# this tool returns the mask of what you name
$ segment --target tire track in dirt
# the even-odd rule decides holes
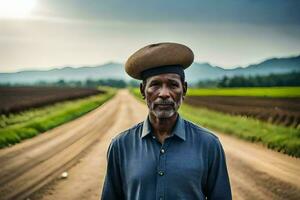
[[[106,157],[107,149],[112,138],[135,124],[145,119],[147,112],[146,106],[139,102],[138,102],[126,92],[122,93],[122,100],[119,112],[115,122],[113,125],[103,136],[79,162],[68,171],[69,177],[66,179],[62,179],[58,178],[30,197],[33,200],[55,200],[59,199],[70,200],[78,199],[83,200],[98,200],[100,195],[106,170]]]
[[[296,200],[300,199],[300,159],[288,156],[268,149],[259,144],[250,143],[231,136],[219,133],[218,135],[223,145],[226,155],[227,164],[229,172],[234,199],[248,200],[257,199],[263,199],[261,200],[269,199],[276,200],[283,199]]]
[[[55,177],[62,168],[72,165],[84,150],[91,146],[94,141],[102,135],[98,133],[104,132],[111,127],[118,112],[120,98],[114,98],[113,100],[108,102],[99,108],[88,114],[84,117],[59,127],[18,145],[3,150],[0,154],[0,163],[1,167],[0,178],[0,195],[1,199],[22,199],[38,189]],[[97,120],[98,124],[94,122]]]

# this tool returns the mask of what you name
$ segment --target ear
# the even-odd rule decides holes
[[[185,81],[183,85],[183,100],[185,98],[187,91],[187,82]]]
[[[145,85],[142,83],[140,83],[140,92],[143,98],[144,100],[145,98]]]

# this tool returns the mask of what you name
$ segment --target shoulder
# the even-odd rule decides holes
[[[207,154],[208,162],[211,163],[216,159],[222,159],[225,157],[223,147],[219,139],[212,131],[205,128],[201,126],[195,124],[189,121],[185,120],[186,128],[187,129],[189,129],[189,133],[188,133],[192,139],[192,140],[196,140],[199,147],[201,146],[202,150],[206,152]]]
[[[123,144],[127,144],[125,143],[131,142],[138,137],[139,137],[141,131],[143,126],[143,122],[141,122],[137,124],[128,129],[123,131],[113,138],[111,143],[114,144],[119,144],[117,145]]]
[[[214,132],[208,129],[194,123],[185,119],[184,120],[185,125],[187,132],[188,130],[187,134],[190,134],[192,138],[196,138],[206,143],[206,144],[215,145],[219,145],[220,142],[218,137],[216,136]]]

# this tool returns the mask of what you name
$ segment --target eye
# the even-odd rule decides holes
[[[174,88],[178,88],[179,86],[180,85],[176,82],[171,82],[171,87]]]
[[[158,86],[159,84],[159,82],[152,82],[148,85],[151,87]]]

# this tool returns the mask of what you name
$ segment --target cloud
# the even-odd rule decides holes
[[[207,1],[199,0],[182,1],[166,0],[141,1],[135,0],[126,1],[120,0],[100,1],[102,0],[44,0],[39,2],[39,8],[31,18],[20,20],[13,19],[7,20],[0,20],[0,67],[31,67],[42,66],[46,67],[53,66],[91,64],[99,64],[109,61],[124,62],[129,55],[139,48],[150,43],[169,41],[183,43],[189,46],[195,51],[196,61],[207,62],[222,66],[228,66],[245,65],[275,56],[299,55],[300,29],[299,21],[300,17],[300,1],[282,0],[211,0]]]
[[[117,0],[103,1],[87,0],[83,1],[79,0],[68,1],[52,0],[47,2],[54,7],[56,10],[55,14],[76,17],[87,19],[93,19],[128,21],[167,22],[192,22],[197,23],[201,22],[236,23],[242,23],[268,25],[273,24],[291,24],[299,26],[300,24],[300,1],[294,0],[219,0],[190,0],[186,1],[174,0],[154,0],[150,1],[130,0],[131,1]]]

